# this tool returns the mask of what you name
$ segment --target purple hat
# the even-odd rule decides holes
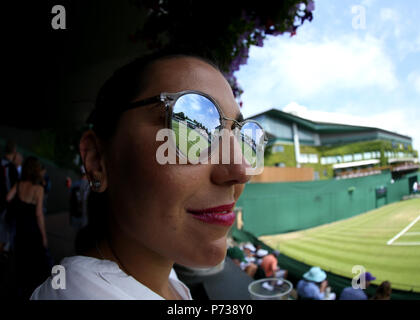
[[[362,273],[361,278],[364,274],[365,278],[365,280],[368,281],[372,281],[376,279],[377,278],[373,276],[370,272],[367,272],[363,274]]]

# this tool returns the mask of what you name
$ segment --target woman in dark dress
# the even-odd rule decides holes
[[[43,282],[48,277],[50,272],[46,256],[47,241],[43,210],[43,206],[44,188],[38,183],[42,180],[41,171],[41,164],[36,157],[28,157],[23,164],[21,180],[12,187],[7,196],[7,200],[10,202],[10,208],[13,212],[16,220],[16,229],[15,244],[16,262],[17,280],[20,293],[24,299],[28,299],[35,288]]]

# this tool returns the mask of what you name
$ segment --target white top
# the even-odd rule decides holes
[[[102,260],[91,257],[83,256],[64,257],[60,265],[64,267],[65,281],[61,283],[58,279],[62,272],[54,270],[55,272],[42,284],[32,293],[31,300],[164,300],[164,298],[122,271],[119,267],[117,263],[109,260]],[[173,287],[184,300],[192,300],[189,289],[179,280],[173,268],[168,279]],[[59,287],[65,284],[65,288],[53,288],[53,281]]]

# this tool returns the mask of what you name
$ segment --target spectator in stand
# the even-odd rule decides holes
[[[287,279],[287,270],[282,270],[278,265],[278,261],[279,251],[276,250],[271,253],[263,257],[261,264],[261,266],[265,273],[266,277],[274,277]]]
[[[261,245],[257,245],[256,250],[256,257],[260,259],[264,258],[263,257],[269,253],[267,250],[263,249]]]
[[[262,259],[258,259],[257,253],[257,249],[252,243],[248,243],[243,246],[243,250],[245,255],[245,260],[249,263],[255,264],[257,267],[257,269],[254,274],[253,278],[257,280],[261,279],[266,277],[265,273],[263,269],[260,265]]]
[[[297,288],[297,292],[300,299],[307,300],[335,300],[335,293],[329,293],[328,287],[327,276],[325,272],[319,267],[313,267],[303,275],[303,279],[298,282]]]
[[[7,205],[6,196],[9,191],[15,184],[18,180],[18,172],[14,164],[17,152],[16,143],[12,140],[7,140],[5,148],[5,155],[0,160],[0,255],[6,257],[8,253],[13,249],[13,247],[14,221],[7,218],[6,209]]]
[[[352,287],[348,287],[344,288],[340,296],[340,300],[367,300],[368,298],[367,294],[363,291],[366,290],[370,285],[371,281],[375,280],[376,278],[369,272],[368,272],[361,274],[361,275],[358,280],[358,284],[356,288]],[[364,277],[364,281],[362,281],[363,279]]]
[[[419,192],[419,186],[417,181],[416,180],[413,184],[413,193],[416,194]]]
[[[383,281],[378,287],[375,294],[372,298],[372,300],[390,300],[392,291],[391,284],[389,281]]]
[[[227,256],[231,258],[236,265],[237,265],[245,272],[251,277],[254,278],[255,275],[258,268],[259,267],[255,264],[246,260],[244,252],[239,248],[239,247],[235,246],[230,248],[227,251]]]
[[[243,251],[245,255],[245,259],[248,263],[249,262],[255,263],[256,262],[255,253],[256,249],[254,245],[250,243],[246,243],[243,247]]]

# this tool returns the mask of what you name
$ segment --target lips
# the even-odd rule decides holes
[[[197,219],[210,224],[214,224],[226,226],[230,226],[234,223],[235,219],[235,214],[233,210],[235,203],[230,203],[232,204],[227,204],[215,207],[208,208],[202,209],[187,209],[187,212]]]

